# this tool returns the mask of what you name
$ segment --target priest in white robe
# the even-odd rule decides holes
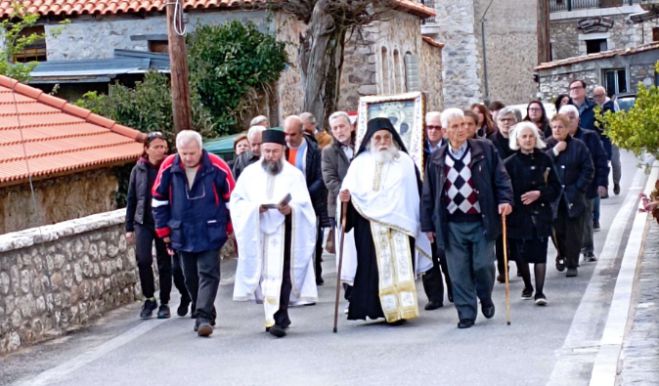
[[[368,128],[358,152],[351,164],[343,181],[339,195],[340,200],[348,203],[346,231],[354,230],[354,240],[345,248],[354,248],[357,254],[345,254],[346,258],[356,257],[356,262],[348,262],[348,266],[356,264],[356,271],[353,278],[346,278],[346,272],[340,276],[353,286],[348,311],[348,319],[374,319],[384,317],[388,324],[400,324],[405,320],[417,317],[419,313],[415,281],[418,275],[432,267],[430,243],[426,235],[420,231],[420,183],[418,170],[390,121],[385,118],[375,118],[368,121]]]
[[[316,237],[316,217],[302,172],[284,160],[285,146],[284,132],[276,130],[267,130],[262,133],[261,159],[245,168],[231,196],[230,211],[238,246],[238,260],[233,297],[237,301],[252,301],[262,302],[264,307],[266,331],[277,337],[284,337],[291,322],[288,313],[288,305],[317,302],[317,296],[313,260]]]

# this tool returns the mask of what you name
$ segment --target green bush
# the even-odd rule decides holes
[[[253,23],[243,24],[237,21],[220,26],[202,26],[187,37],[190,74],[191,92],[199,96],[201,102],[211,113],[215,124],[221,132],[235,132],[245,128],[238,128],[238,110],[248,95],[261,94],[278,79],[286,64],[287,57],[284,48],[284,43],[276,41],[275,37],[259,32]]]

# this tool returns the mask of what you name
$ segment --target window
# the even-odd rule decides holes
[[[23,51],[14,53],[13,60],[16,62],[43,61],[47,61],[47,55],[45,33],[43,24],[38,26],[25,27],[20,33],[20,37],[27,37],[35,34],[40,35],[40,38],[35,41],[31,44],[25,47]]]
[[[416,57],[411,53],[407,52],[404,57],[405,75],[405,80],[407,91],[420,91],[419,78],[418,62]]]
[[[393,70],[394,75],[393,82],[393,92],[398,93],[402,92],[404,86],[402,78],[402,72],[399,52],[396,48],[393,52],[394,72]]]
[[[382,94],[390,94],[390,84],[389,79],[390,75],[388,61],[388,51],[386,47],[382,47],[381,52],[382,77]]]
[[[586,53],[588,54],[600,52],[608,50],[607,49],[607,40],[605,39],[592,39],[590,40],[586,40]]]
[[[166,40],[148,40],[148,44],[149,52],[160,53],[168,53],[168,41]]]
[[[659,40],[659,27],[654,27],[652,30],[652,36],[653,42],[658,42]]]
[[[628,92],[626,74],[626,69],[608,69],[603,71],[603,78],[607,92],[610,96],[616,94]]]

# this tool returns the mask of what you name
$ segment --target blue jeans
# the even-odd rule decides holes
[[[495,274],[495,241],[486,239],[484,233],[482,222],[449,222],[446,249],[446,257],[453,290],[453,298],[460,320],[475,320],[477,315],[477,303],[479,298],[483,305],[492,305],[492,300],[491,296],[494,284]]]

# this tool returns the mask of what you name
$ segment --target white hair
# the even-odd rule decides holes
[[[179,148],[183,147],[188,144],[195,141],[198,145],[201,150],[203,146],[202,136],[198,132],[191,130],[182,130],[177,134],[176,139],[176,147]]]
[[[268,123],[268,121],[269,121],[267,117],[263,115],[259,115],[255,117],[250,121],[250,127],[259,125],[262,126],[266,126],[262,124],[264,123]]]
[[[441,120],[441,112],[437,111],[431,111],[426,113],[425,118],[426,122],[430,120],[432,118],[436,117],[440,118],[440,122]]]
[[[299,117],[303,122],[307,122],[313,124],[317,124],[315,116],[312,113],[308,112],[304,112],[300,114]]]
[[[566,115],[570,112],[574,113],[577,116],[575,117],[579,117],[580,116],[579,111],[576,106],[569,104],[565,105],[564,105],[560,108],[558,113],[562,114],[566,114]]]
[[[444,128],[448,128],[449,126],[450,121],[457,118],[464,118],[464,114],[462,109],[456,108],[449,108],[444,110],[441,114],[441,121],[442,125]]]
[[[536,140],[535,148],[540,149],[545,149],[546,145],[539,133],[539,130],[535,124],[529,121],[523,121],[518,123],[512,127],[512,130],[509,136],[509,146],[511,150],[519,150],[518,140],[520,136],[524,129],[530,129],[534,135]]]
[[[351,124],[350,117],[345,111],[335,111],[329,116],[328,121],[331,127],[331,125],[332,121],[339,118],[344,118],[347,124]]]
[[[520,120],[518,116],[519,112],[516,108],[509,106],[507,106],[497,111],[497,119],[501,119],[504,116],[513,115],[511,116],[515,117],[516,122],[520,122],[518,121]]]
[[[266,130],[266,127],[259,125],[255,125],[250,127],[247,133],[247,137],[249,142],[251,142],[250,138],[253,138],[256,134],[261,133]]]

